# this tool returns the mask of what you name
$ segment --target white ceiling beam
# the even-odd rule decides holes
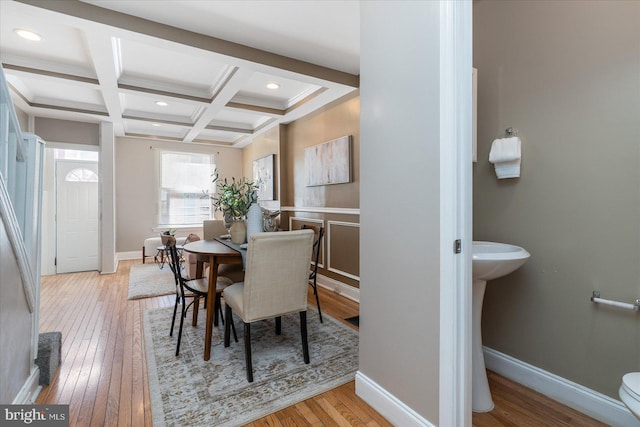
[[[201,131],[208,126],[218,112],[225,107],[225,106],[248,80],[253,74],[253,70],[245,68],[243,69],[234,69],[230,74],[210,103],[194,124],[192,128],[187,134],[184,139],[185,142],[190,142],[197,138]]]
[[[89,51],[100,85],[105,106],[114,125],[114,131],[117,136],[125,136],[125,131],[122,119],[122,108],[119,97],[117,68],[115,64],[119,64],[118,54],[114,50],[114,41],[108,33],[98,32],[84,32]]]

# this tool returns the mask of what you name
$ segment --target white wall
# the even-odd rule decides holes
[[[360,373],[425,420],[437,425],[439,417],[439,373],[440,201],[439,52],[439,2],[385,2],[361,3],[361,241]]]

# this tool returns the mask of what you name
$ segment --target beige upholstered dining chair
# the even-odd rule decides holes
[[[244,334],[245,356],[248,382],[253,382],[253,374],[251,348],[251,323],[268,318],[276,318],[276,335],[281,333],[281,315],[299,312],[304,362],[309,363],[306,314],[307,306],[307,287],[314,235],[313,230],[297,230],[295,231],[258,233],[251,236],[248,245],[244,282],[232,284],[223,291],[226,307],[226,316],[224,346],[230,346],[230,329],[233,321],[232,312],[236,313],[244,322]]]

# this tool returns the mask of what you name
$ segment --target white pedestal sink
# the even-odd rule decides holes
[[[487,281],[504,276],[514,271],[526,262],[530,255],[526,250],[518,246],[492,242],[474,241],[472,253],[472,276],[473,280],[472,295],[472,333],[473,337],[472,350],[472,409],[476,412],[490,412],[494,407],[489,388],[483,354],[481,331],[482,305]]]

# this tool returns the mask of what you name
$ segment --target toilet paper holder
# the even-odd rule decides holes
[[[631,304],[612,300],[602,299],[599,291],[593,291],[592,295],[590,299],[592,302],[607,305],[618,307],[618,308],[629,309],[636,311],[640,311],[640,298],[635,300],[635,302]]]

